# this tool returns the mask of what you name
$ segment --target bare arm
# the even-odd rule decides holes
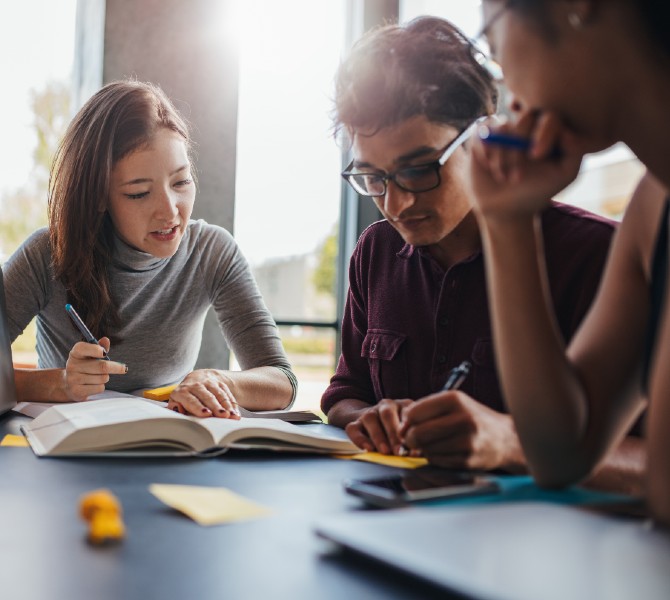
[[[627,436],[618,446],[608,453],[603,461],[583,483],[587,487],[598,490],[640,496],[644,495],[644,482],[646,470],[647,453],[644,439],[633,436]]]
[[[228,371],[213,369],[202,369],[191,372],[172,393],[167,408],[204,417],[214,416],[225,418],[239,418],[238,404],[250,410],[271,410],[287,408],[293,398],[293,388],[286,374],[276,367],[266,366],[239,371]]]
[[[359,418],[361,412],[371,408],[370,404],[361,400],[355,399],[342,399],[335,403],[327,413],[328,423],[337,427],[344,428],[351,422]]]
[[[652,368],[652,375],[650,383],[650,406],[648,416],[648,449],[649,453],[647,487],[648,502],[652,515],[667,526],[670,526],[670,462],[668,458],[670,454],[670,371],[668,367],[670,359],[670,320],[668,312],[668,304],[670,296],[670,292],[666,287],[665,311],[658,337],[656,356]]]
[[[637,387],[646,314],[646,283],[635,241],[637,225],[625,223],[617,234],[602,285],[593,307],[567,352],[556,325],[549,295],[537,212],[543,207],[543,200],[565,186],[578,170],[579,161],[567,154],[561,161],[537,159],[515,155],[509,163],[500,152],[491,152],[475,140],[471,163],[473,184],[484,245],[496,354],[504,393],[527,457],[529,468],[540,484],[552,486],[567,484],[584,478],[612,446],[618,445],[641,407]]]

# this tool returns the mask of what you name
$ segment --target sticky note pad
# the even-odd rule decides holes
[[[357,460],[375,463],[393,467],[408,469],[414,469],[428,465],[427,459],[420,457],[406,457],[382,454],[377,452],[364,452],[351,455],[336,455],[336,458],[351,460]]]
[[[149,399],[163,401],[169,400],[171,392],[177,387],[177,383],[173,385],[167,386],[146,390],[143,393],[143,397]]]
[[[6,434],[0,443],[0,446],[26,447],[30,447],[25,437],[21,435]]]
[[[271,513],[270,509],[244,498],[225,488],[166,484],[151,484],[149,490],[154,496],[169,506],[185,514],[201,525],[213,525],[234,522],[267,516]]]

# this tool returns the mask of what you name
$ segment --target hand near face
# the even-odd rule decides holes
[[[523,150],[494,143],[486,143],[476,133],[471,139],[469,158],[469,183],[475,211],[486,217],[502,217],[532,215],[546,207],[550,199],[573,181],[579,172],[583,153],[575,136],[561,123],[556,115],[548,113],[525,112],[515,122],[499,123],[491,122],[488,126],[493,133],[514,136],[530,141],[530,149]]]
[[[209,417],[228,418],[238,420],[240,417],[238,405],[224,373],[215,369],[203,369],[190,372],[171,394],[167,408],[183,414],[190,414],[201,417]]]
[[[361,448],[368,451],[375,451],[385,454],[403,455],[402,445],[399,434],[403,411],[414,402],[408,399],[402,400],[395,400],[383,399],[379,403],[360,411],[360,416],[346,426],[345,430],[352,442]]]
[[[83,342],[79,342],[75,344],[69,354],[64,373],[64,380],[66,395],[71,401],[82,401],[95,394],[103,392],[111,374],[124,374],[128,371],[125,365],[114,361],[102,360],[104,355],[103,350],[109,353],[110,343],[109,338],[104,337],[99,340],[100,345]]]
[[[400,434],[406,448],[427,458],[431,464],[446,468],[491,470],[498,468],[509,468],[520,451],[517,437],[510,416],[491,410],[461,391],[448,391],[434,394],[418,400],[405,410]]]

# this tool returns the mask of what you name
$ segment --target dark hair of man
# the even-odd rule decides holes
[[[437,17],[419,17],[404,25],[385,25],[368,32],[353,47],[349,55],[339,67],[336,77],[334,127],[336,132],[344,128],[351,138],[357,132],[364,131],[366,135],[422,114],[431,122],[445,123],[460,130],[479,117],[496,111],[497,91],[493,78],[480,62],[481,55],[462,32],[445,20]]]
[[[118,81],[106,85],[91,97],[72,120],[56,153],[50,175],[48,204],[50,240],[54,275],[65,287],[68,301],[73,304],[96,337],[113,333],[119,325],[119,316],[110,285],[108,268],[112,259],[113,226],[107,211],[113,168],[118,161],[133,152],[147,146],[159,128],[166,128],[182,136],[190,152],[191,145],[188,127],[163,91],[153,84],[134,81]]]

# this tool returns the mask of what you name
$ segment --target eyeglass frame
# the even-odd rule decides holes
[[[345,170],[340,174],[343,178],[356,192],[362,196],[374,198],[385,196],[388,190],[388,182],[392,180],[398,188],[409,193],[422,193],[438,188],[442,182],[440,171],[446,162],[465,141],[469,139],[481,121],[488,117],[484,116],[479,118],[462,130],[454,139],[450,141],[442,151],[441,155],[435,160],[420,164],[405,166],[385,175],[381,175],[376,173],[361,171],[352,171],[354,160],[352,160]],[[396,178],[397,174],[403,171],[428,167],[432,167],[437,177],[437,183],[430,187],[422,189],[409,189],[398,182]],[[363,193],[351,180],[354,176],[362,176],[378,177],[383,185],[383,189],[381,193],[377,194]]]
[[[515,0],[506,0],[501,4],[503,4],[498,11],[494,13],[488,21],[484,23],[477,35],[472,39],[479,40],[488,35],[488,30],[500,19],[505,12],[515,4]]]

